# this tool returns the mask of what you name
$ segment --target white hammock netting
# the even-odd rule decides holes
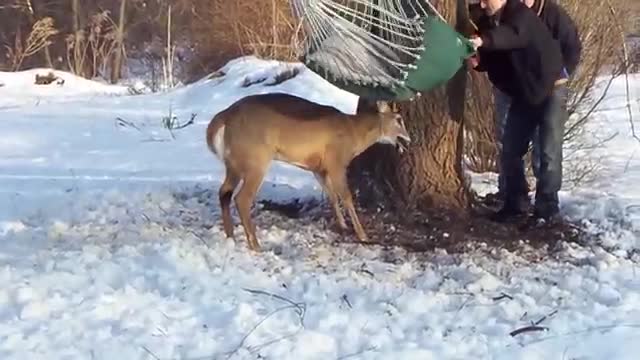
[[[294,13],[302,22],[307,36],[302,53],[304,62],[321,76],[330,81],[363,88],[406,89],[408,77],[417,69],[417,64],[424,55],[428,41],[429,21],[435,20],[447,26],[444,20],[428,0],[291,0]]]

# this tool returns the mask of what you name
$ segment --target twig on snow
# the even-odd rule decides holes
[[[591,327],[581,330],[576,330],[552,336],[547,336],[532,340],[523,345],[526,346],[547,341],[549,340],[572,336],[588,334],[595,331],[607,331],[620,328],[627,328],[640,329],[640,324],[614,324],[610,325],[606,325]]]
[[[341,298],[347,305],[350,308],[352,308],[352,306],[348,299],[346,294],[344,294]]]
[[[255,295],[265,295],[290,304],[276,309],[267,315],[254,325],[248,333],[243,337],[238,345],[232,350],[226,353],[228,359],[237,353],[244,345],[248,337],[263,323],[275,314],[281,311],[294,308],[299,317],[300,327],[294,333],[269,341],[248,350],[254,352],[260,349],[277,342],[296,335],[300,330],[304,328],[304,318],[306,311],[306,303],[298,303],[279,295],[267,292],[262,290],[258,290],[243,288],[243,290]]]
[[[366,274],[371,277],[373,278],[375,274],[370,271],[366,269],[360,269],[359,272]]]
[[[142,132],[142,130],[134,123],[126,120],[120,117],[116,117],[117,122],[115,123],[119,126],[126,127],[130,127],[135,129],[139,131],[140,132]]]
[[[164,209],[161,205],[158,204],[157,206],[160,211],[166,216],[169,216],[170,215],[168,211]]]
[[[629,157],[626,162],[625,165],[623,172],[624,173],[626,174],[628,172],[631,161],[635,155],[637,149],[635,149]]]
[[[164,142],[168,141],[167,139],[163,139],[157,138],[147,133],[134,123],[130,121],[128,121],[120,117],[116,117],[116,125],[125,128],[132,128],[136,130],[142,134],[145,134],[148,138],[141,141],[144,142]]]
[[[542,322],[548,318],[553,316],[554,315],[559,311],[557,310],[555,310],[550,313],[544,316],[534,323],[531,324],[534,325],[538,325],[542,323]]]
[[[534,325],[530,325],[515,330],[511,332],[510,331],[510,336],[514,337],[520,334],[528,332],[541,331],[546,331],[549,329],[548,328],[540,326]]]
[[[154,359],[159,360],[161,359],[152,352],[145,346],[144,345],[140,347],[142,347],[142,349],[143,349],[150,355],[151,355]]]
[[[237,353],[244,345],[247,339],[258,327],[272,316],[281,311],[294,308],[298,309],[297,308],[298,305],[289,305],[278,308],[267,315],[254,325],[248,333],[244,335],[239,344],[232,350],[226,353],[228,359]],[[300,329],[304,327],[302,324],[303,320],[302,319],[302,314],[300,320],[301,324],[301,328],[298,329],[292,336],[296,334],[300,331]],[[278,341],[279,341],[287,337],[281,337]],[[270,344],[274,342],[269,342]]]
[[[515,299],[510,295],[507,294],[503,292],[501,292],[501,295],[493,298],[494,301],[498,301],[506,298],[510,300],[511,300]]]
[[[204,238],[199,234],[194,231],[195,230],[190,229],[186,231],[192,234],[192,235],[201,241],[204,245],[210,249],[212,249],[211,248],[210,244],[206,242]]]
[[[472,294],[470,294],[461,305],[458,309],[456,313],[456,315],[470,302],[474,299],[474,295]]]
[[[531,325],[520,328],[510,332],[510,334],[513,338],[519,334],[536,331],[546,331],[549,329],[546,327],[540,326],[541,323],[558,312],[558,310],[554,310],[548,314],[543,316],[538,320],[534,322],[531,322]]]
[[[168,130],[172,138],[175,140],[175,135],[172,130],[179,130],[187,127],[194,124],[194,121],[197,115],[196,113],[192,113],[190,120],[182,124],[179,123],[177,117],[171,113],[171,109],[169,116],[163,117],[162,122],[163,126]]]
[[[358,271],[366,274],[373,278],[374,276],[374,274],[366,268],[366,263],[362,263]]]
[[[257,290],[245,288],[243,288],[243,290],[255,295],[263,295],[275,298],[279,300],[287,303],[298,309],[301,315],[302,317],[306,311],[306,304],[302,303],[298,303],[291,300],[282,296],[264,291],[262,290]]]

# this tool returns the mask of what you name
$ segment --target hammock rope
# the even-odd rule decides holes
[[[415,68],[414,64],[420,57],[424,50],[423,37],[424,39],[423,19],[434,14],[440,16],[429,2],[424,0],[292,0],[294,12],[298,17],[303,19],[308,37],[303,51],[307,62],[312,61],[326,71],[325,75],[338,79],[352,81],[357,84],[369,84],[373,86],[398,86],[403,84],[409,71]]]
[[[303,62],[325,79],[363,94],[367,93],[376,96],[406,97],[416,92],[427,90],[450,77],[461,66],[460,58],[468,55],[468,47],[449,26],[429,0],[291,0],[294,15],[301,19],[306,37],[301,50]]]

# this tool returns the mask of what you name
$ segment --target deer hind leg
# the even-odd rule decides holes
[[[252,221],[250,211],[257,193],[263,181],[264,176],[266,172],[266,166],[261,168],[251,168],[251,170],[244,172],[242,177],[243,183],[238,193],[235,198],[236,205],[245,233],[248,243],[249,248],[254,251],[259,251],[260,247],[255,232],[255,226]]]
[[[345,232],[348,228],[346,222],[339,204],[339,200],[332,183],[330,179],[326,173],[320,174],[314,173],[315,177],[322,186],[324,190],[327,194],[334,211],[339,229]]]
[[[339,195],[351,219],[356,235],[360,241],[367,242],[368,238],[364,229],[359,220],[354,204],[352,194],[348,186],[345,170],[341,170],[329,175],[329,178],[335,190]]]
[[[222,214],[223,226],[225,234],[227,238],[233,238],[233,223],[231,215],[230,205],[232,200],[233,193],[237,186],[240,179],[236,171],[227,165],[226,168],[226,174],[225,179],[219,190],[219,200]]]

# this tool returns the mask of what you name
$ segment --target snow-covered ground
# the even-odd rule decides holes
[[[263,253],[248,252],[240,226],[236,226],[237,244],[223,237],[216,192],[223,175],[222,165],[206,150],[204,131],[211,116],[249,93],[286,91],[353,113],[357,98],[333,87],[302,67],[300,76],[278,86],[266,86],[276,70],[296,65],[245,58],[229,63],[224,78],[206,79],[164,94],[130,95],[127,88],[78,79],[64,72],[65,85],[31,86],[36,71],[0,74],[0,200],[0,359],[389,359],[590,359],[636,359],[640,349],[640,278],[637,273],[640,217],[640,164],[639,143],[631,137],[625,110],[624,78],[616,81],[592,126],[620,134],[604,148],[606,170],[596,184],[562,193],[562,212],[567,216],[584,221],[600,238],[600,243],[564,244],[553,256],[535,263],[526,262],[521,254],[478,248],[460,256],[445,253],[410,254],[402,250],[342,244],[321,225],[259,213],[255,216]],[[312,175],[284,164],[274,164],[260,193],[260,198],[322,197]],[[170,133],[161,120],[171,113],[183,124],[195,113],[195,124]],[[547,329],[511,336],[509,332],[537,322]],[[640,76],[632,78],[632,99],[640,99]],[[486,174],[474,176],[477,189],[487,190]],[[244,88],[245,78],[267,81]],[[635,118],[640,119],[639,103],[633,102]]]

